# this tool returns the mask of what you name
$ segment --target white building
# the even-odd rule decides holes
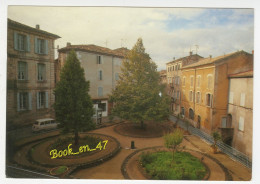
[[[105,117],[110,113],[111,107],[110,109],[111,104],[108,103],[108,98],[116,84],[116,82],[119,78],[119,75],[121,71],[120,67],[121,67],[123,59],[124,59],[128,49],[124,48],[121,48],[113,50],[107,48],[94,45],[72,45],[68,42],[66,47],[59,49],[59,53],[58,66],[59,66],[56,73],[58,81],[59,79],[59,69],[63,66],[66,59],[67,54],[71,50],[75,50],[75,51],[80,62],[82,67],[84,68],[86,80],[90,81],[90,89],[89,93],[93,101],[94,108],[99,108],[103,109],[102,116]]]

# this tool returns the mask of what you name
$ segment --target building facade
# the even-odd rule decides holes
[[[60,37],[57,35],[41,30],[39,24],[34,28],[17,22],[12,20],[8,19],[7,58],[7,127],[14,126],[22,126],[32,124],[37,119],[49,117],[54,117],[54,112],[52,106],[55,99],[53,94],[53,90],[55,86],[54,63],[54,41]]]
[[[201,59],[200,61],[182,68],[182,86],[181,113],[190,123],[196,127],[201,129],[206,132],[209,133],[222,127],[223,123],[226,119],[227,115],[229,82],[228,76],[232,74],[247,71],[253,69],[253,55],[242,51],[237,52],[213,58],[210,56],[209,58]]]
[[[113,50],[107,48],[94,45],[72,45],[68,42],[66,47],[59,49],[59,54],[58,63],[56,75],[57,75],[57,80],[59,80],[59,76],[60,70],[65,63],[67,54],[74,49],[81,64],[84,69],[85,75],[86,80],[90,81],[90,89],[89,93],[93,101],[94,107],[95,109],[100,108],[102,109],[102,116],[105,117],[110,113],[111,107],[112,104],[109,104],[108,101],[109,94],[111,94],[112,90],[116,85],[117,80],[119,80],[119,76],[121,72],[121,68],[122,62],[126,55],[129,50],[125,48],[121,48]]]
[[[233,131],[227,131],[227,135],[226,133],[225,137],[229,143],[230,142],[233,147],[247,155],[248,157],[252,158],[252,146],[253,112],[253,71],[244,72],[230,75],[229,76],[229,93],[228,108],[227,115],[222,122],[222,127],[223,131],[231,129]]]
[[[180,109],[181,101],[181,78],[182,74],[181,69],[182,67],[196,62],[203,57],[202,57],[196,54],[192,54],[192,52],[190,52],[190,55],[176,60],[174,59],[173,61],[166,63],[167,75],[166,73],[167,79],[167,86],[168,94],[171,98],[171,105],[170,109],[172,113],[176,115],[180,113],[181,107]]]

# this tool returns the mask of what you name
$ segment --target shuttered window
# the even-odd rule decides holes
[[[234,94],[235,93],[231,92],[229,94],[229,103],[233,104],[233,98]]]
[[[240,117],[239,121],[239,125],[238,129],[241,131],[244,131],[244,117]]]
[[[240,106],[245,106],[245,93],[241,93],[240,100]]]
[[[102,64],[102,56],[98,55],[97,58],[97,64]]]
[[[20,51],[25,51],[30,52],[30,37],[31,36],[22,34],[15,32],[14,33],[14,49]]]
[[[98,96],[101,97],[103,96],[103,87],[98,87]]]
[[[102,80],[103,78],[103,74],[102,70],[99,70],[98,75],[99,80]]]
[[[32,108],[32,102],[31,93],[25,92],[21,92],[17,93],[17,111],[31,110]]]
[[[119,79],[119,74],[117,73],[115,73],[115,80],[118,81]]]
[[[18,80],[27,80],[28,79],[27,76],[28,75],[27,72],[28,74],[27,69],[27,64],[28,63],[24,62],[19,61],[18,64]]]
[[[38,76],[38,81],[41,81],[46,80],[46,71],[45,64],[42,64],[38,63],[37,65],[38,69],[38,73],[37,78]]]
[[[48,55],[48,40],[46,40],[35,37],[35,46],[34,44],[35,49],[35,53],[39,54],[43,54]]]
[[[37,109],[48,108],[48,92],[37,92]]]

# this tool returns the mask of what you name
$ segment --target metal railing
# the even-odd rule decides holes
[[[217,145],[220,150],[224,153],[231,157],[234,160],[239,162],[249,168],[252,168],[252,162],[250,158],[248,156],[232,147],[222,142],[217,142]],[[170,118],[169,119],[174,122],[177,122],[178,126],[188,131],[192,134],[197,136],[203,139],[212,145],[214,141],[213,138],[213,137],[199,129],[192,126],[188,123],[180,119],[178,119],[174,116],[170,116]]]

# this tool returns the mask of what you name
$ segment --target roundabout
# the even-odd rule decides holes
[[[75,146],[71,144],[67,147],[72,151],[69,153],[79,153],[77,154],[72,154],[68,155],[68,150],[66,155],[60,155],[55,158],[50,154],[53,150],[53,146],[58,139],[65,139],[67,136],[57,136],[53,138],[47,138],[43,140],[35,141],[24,146],[19,149],[16,153],[13,160],[17,164],[26,168],[30,168],[31,169],[49,173],[55,168],[61,166],[65,166],[69,168],[64,170],[66,174],[60,176],[62,177],[69,176],[73,172],[81,168],[86,168],[94,166],[102,163],[116,155],[120,148],[120,143],[114,138],[110,136],[102,134],[94,133],[80,133],[82,145],[78,148],[81,148],[81,152],[79,155],[80,149],[79,151],[75,150]],[[94,145],[84,141],[84,137],[90,137],[95,140]],[[66,149],[65,150],[57,152],[63,154]],[[64,145],[68,144],[65,140]]]

